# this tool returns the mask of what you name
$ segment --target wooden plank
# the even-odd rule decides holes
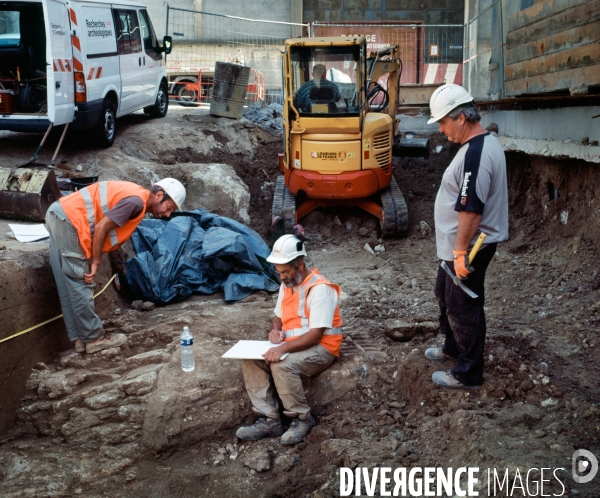
[[[530,78],[536,75],[561,71],[600,64],[600,43],[593,43],[587,45],[545,56],[539,57],[525,61],[505,66],[505,81],[509,81],[528,77]],[[587,84],[598,84],[600,81],[591,81]]]
[[[544,38],[556,33],[562,32],[600,19],[600,1],[594,0],[563,11],[547,18],[507,33],[506,44],[506,49],[512,49],[524,44]]]
[[[596,2],[600,0],[541,0],[528,8],[511,15],[508,19],[508,31],[512,31],[534,23],[543,19],[554,15],[558,13],[574,7],[578,5],[589,1]]]
[[[585,84],[590,84],[590,82],[600,82],[600,65],[588,66],[590,67],[579,68],[539,75],[532,77],[527,77],[505,82],[505,96],[509,97],[529,93],[529,94],[547,92],[558,90],[564,90],[574,85]]]
[[[597,43],[600,31],[600,19],[598,21],[558,33],[552,35],[520,46],[506,51],[505,59],[507,65],[513,64],[538,57],[542,57],[594,43]]]

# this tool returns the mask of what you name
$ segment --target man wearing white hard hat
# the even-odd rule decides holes
[[[480,125],[480,116],[471,95],[460,85],[448,84],[436,89],[430,100],[431,118],[428,123],[438,123],[440,132],[446,135],[449,141],[462,146],[444,173],[435,202],[435,215],[437,256],[476,297],[471,297],[462,289],[454,284],[454,280],[441,265],[438,269],[435,292],[440,308],[440,330],[446,337],[443,347],[426,349],[425,356],[432,361],[456,360],[454,366],[449,370],[435,372],[432,376],[433,382],[444,387],[477,389],[482,385],[484,362],[483,356],[486,331],[484,308],[484,285],[486,270],[496,251],[497,244],[508,239],[508,198],[505,155],[497,139]],[[467,256],[481,232],[486,234],[485,242],[470,265]]]
[[[330,282],[314,268],[310,269],[306,267],[304,242],[294,235],[284,235],[277,240],[267,261],[273,263],[282,282],[269,336],[271,342],[279,345],[270,349],[264,356],[265,360],[242,360],[242,369],[246,388],[255,412],[259,417],[253,425],[239,428],[235,435],[242,440],[256,440],[270,436],[281,436],[281,444],[296,444],[304,438],[315,424],[305,396],[302,380],[314,376],[328,367],[340,353],[342,338],[342,321],[339,309],[340,286]],[[292,419],[289,429],[285,432],[276,393],[283,403],[283,414]]]
[[[157,218],[167,218],[176,210],[180,210],[186,196],[185,187],[177,179],[167,178],[154,184],[150,191],[134,183],[125,181],[109,181],[96,183],[60,199],[52,204],[46,213],[46,226],[50,235],[50,263],[56,282],[69,339],[73,341],[77,352],[93,353],[107,348],[118,347],[126,342],[126,335],[105,333],[100,319],[95,312],[93,299],[94,281],[103,253],[117,250],[131,235],[147,212]]]

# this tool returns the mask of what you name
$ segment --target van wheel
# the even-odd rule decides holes
[[[160,118],[164,117],[167,113],[169,102],[168,94],[168,90],[166,84],[162,83],[158,90],[155,104],[147,109],[149,110],[148,114],[154,118]]]
[[[95,130],[95,136],[99,145],[102,147],[110,147],[114,142],[116,134],[116,116],[114,104],[110,100],[105,100],[103,103],[101,115]]]

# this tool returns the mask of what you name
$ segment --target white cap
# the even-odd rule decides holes
[[[431,124],[440,120],[457,107],[466,103],[473,102],[473,98],[466,89],[459,85],[453,84],[446,84],[439,87],[432,95],[430,101],[431,119],[426,123]]]
[[[294,235],[289,234],[281,237],[275,242],[271,253],[267,259],[268,262],[275,264],[286,264],[300,256],[306,256],[307,254],[304,247],[304,243]]]
[[[182,183],[175,179],[171,178],[164,178],[153,185],[161,187],[164,191],[175,203],[179,211],[182,211],[182,206],[185,201],[186,197],[186,192],[185,188]]]

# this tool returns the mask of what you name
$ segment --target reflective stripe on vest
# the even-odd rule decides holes
[[[288,338],[302,335],[309,332],[310,328],[308,327],[293,329],[284,332],[284,338]],[[342,334],[342,329],[338,327],[327,329],[324,331],[324,335],[338,335]]]
[[[89,193],[85,188],[79,191],[82,195],[85,205],[91,237],[93,237],[95,230],[95,215],[93,202]],[[110,209],[109,210],[107,187],[107,182],[99,182],[99,193],[102,212],[106,216]],[[114,247],[118,245],[118,238],[115,230],[113,228],[109,233],[111,245]]]
[[[318,274],[314,274],[309,280],[306,284],[302,285],[299,291],[299,302],[298,315],[301,320],[301,329],[293,329],[296,330],[302,330],[307,329],[303,333],[307,333],[309,329],[309,320],[306,316],[305,307],[305,300],[307,292],[307,287],[312,284],[320,280],[326,280]],[[300,333],[292,335],[302,335]]]

